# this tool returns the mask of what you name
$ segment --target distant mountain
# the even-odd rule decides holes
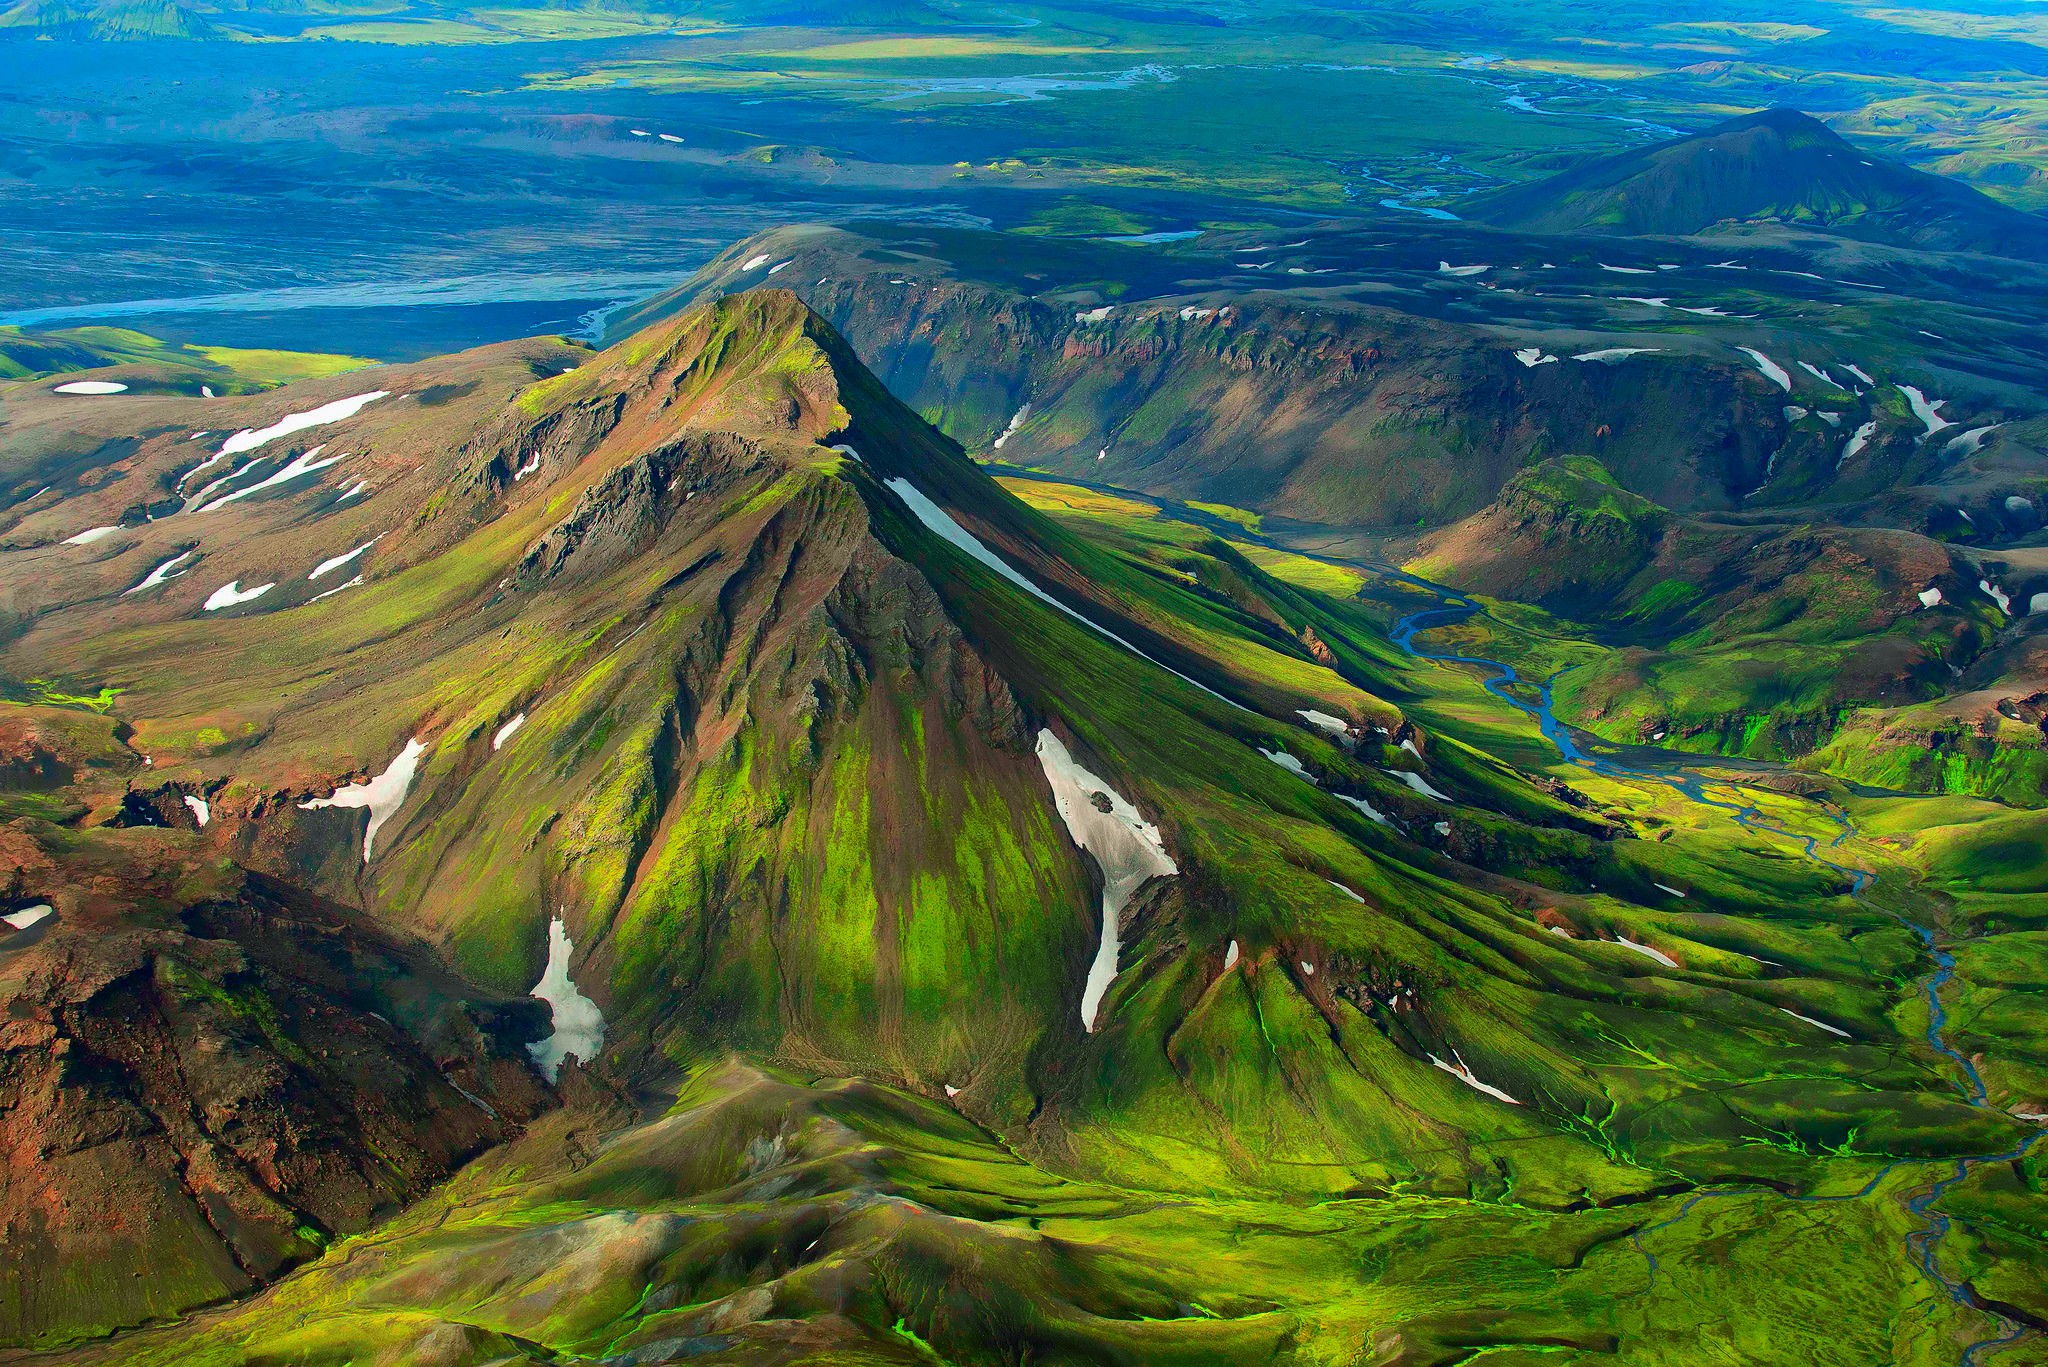
[[[206,38],[219,36],[209,20],[173,0],[100,0],[91,3],[72,0],[26,0],[0,10],[0,36],[62,37],[71,39],[124,40],[151,38]]]
[[[1766,221],[1817,229],[1885,244],[1932,250],[1969,251],[2036,258],[2048,255],[2048,222],[1995,201],[1975,189],[1859,150],[1812,116],[1782,107],[1732,120],[1695,135],[1607,157],[1533,184],[1516,187],[1472,202],[1468,215],[1500,227],[1551,234],[1694,235],[1737,224]]]
[[[334,5],[315,0],[202,0],[190,5],[171,0],[22,0],[0,6],[0,38],[49,37],[102,41],[158,38],[229,39],[247,36],[243,16],[285,16],[337,23],[355,19],[385,19],[392,16],[378,6]],[[669,18],[754,26],[929,27],[952,21],[920,0],[771,0],[763,4],[718,0],[647,0],[643,3],[602,4],[592,7],[615,16],[638,15],[655,21]],[[470,18],[473,12],[462,4],[423,6],[404,17],[417,18],[422,13],[455,20]],[[517,3],[502,7],[506,11],[558,9],[546,4]]]

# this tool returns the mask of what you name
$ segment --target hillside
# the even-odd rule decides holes
[[[1873,902],[1846,873],[1658,783],[1589,777],[1469,674],[1404,652],[1390,621],[1443,600],[1392,577],[1358,597],[1322,590],[1344,574],[1073,488],[1023,500],[889,394],[827,323],[786,291],[758,290],[687,308],[598,352],[534,341],[220,400],[11,387],[0,461],[13,496],[0,526],[5,695],[68,718],[108,716],[102,776],[23,757],[15,830],[56,851],[9,895],[48,898],[62,927],[101,914],[73,873],[98,828],[422,935],[488,999],[540,988],[556,1002],[557,1052],[597,1052],[606,1079],[413,1209],[231,1313],[74,1352],[74,1360],[179,1361],[272,1341],[301,1361],[707,1354],[1170,1361],[1345,1352],[1392,1325],[1419,1353],[1718,1332],[1730,1294],[1798,1361],[1828,1345],[1973,1340],[2009,1313],[2042,1314],[2033,1252],[1989,1235],[2016,1197],[1984,1178],[1942,1249],[1988,1290],[1811,1323],[1813,1278],[1918,1286],[1897,1200],[1929,1165],[2015,1150],[2048,1076],[2028,1014],[1957,1028],[1987,1081],[1982,1105],[1910,1015],[1927,968],[1904,847],[1855,843],[1901,891]],[[1660,1224],[1710,1188],[1750,1214],[1710,1251]],[[141,1304],[61,1311],[25,1331],[53,1344],[158,1311]],[[1791,1209],[1820,1224],[1835,1261],[1789,1274],[1777,1251]],[[1213,1233],[1299,1229],[1288,1277]],[[1834,809],[1719,778],[1795,830]],[[1532,1299],[1497,1283],[1510,1250],[1548,1290]],[[23,1273],[42,1303],[61,1306],[62,1264]],[[1868,1185],[1872,1200],[1790,1206],[1784,1200]]]
[[[1500,227],[1547,234],[1606,234],[1618,236],[1690,236],[1765,222],[1835,233],[1875,243],[1934,251],[1973,252],[2038,260],[2048,257],[2048,221],[2008,207],[1973,188],[1857,149],[1817,119],[1795,110],[1778,108],[1730,120],[1691,136],[1603,158],[1540,181],[1473,200],[1469,215]]]
[[[1591,637],[1568,649],[1574,664],[1554,683],[1558,704],[1575,724],[1612,741],[1835,766],[1846,777],[1921,790],[1984,791],[2029,807],[2048,803],[2048,743],[2017,711],[2040,687],[2040,667],[2025,646],[2029,616],[2001,608],[1992,586],[2013,606],[2048,590],[2048,575],[1986,565],[1965,551],[1903,531],[1807,524],[1744,526],[1687,519],[1627,494],[1597,462],[1573,458],[1524,471],[1484,513],[1421,539],[1407,569],[1465,590],[1541,607],[1564,633]],[[1946,718],[1957,734],[1908,720],[1923,710]]]

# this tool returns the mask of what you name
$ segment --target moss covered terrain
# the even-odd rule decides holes
[[[1411,577],[1276,549],[1255,517],[986,472],[875,379],[831,326],[787,291],[756,290],[683,310],[594,353],[544,340],[307,382],[235,403],[235,431],[330,415],[215,462],[185,398],[15,398],[0,473],[31,490],[0,526],[8,711],[39,728],[9,751],[9,837],[56,853],[18,859],[8,905],[51,904],[57,929],[139,925],[150,908],[96,901],[134,878],[81,862],[106,839],[294,890],[439,955],[470,1003],[515,997],[542,979],[556,919],[574,946],[564,967],[605,1016],[600,1059],[558,1081],[562,1111],[509,1047],[534,1104],[492,1107],[519,1135],[394,1215],[337,1222],[246,1274],[250,1285],[312,1259],[249,1301],[97,1344],[85,1338],[198,1303],[63,1297],[66,1259],[23,1271],[48,1314],[15,1342],[73,1343],[71,1361],[1430,1362],[1520,1358],[1937,1363],[2042,1321],[2041,1060],[2031,1012],[2035,818],[1978,801],[1870,796],[1778,769],[1706,769],[1695,794],[1639,770],[1572,764],[1477,668],[1411,654],[1395,621],[1445,601]],[[1664,550],[1674,519],[1590,465],[1570,463],[1515,486],[1537,506],[1568,499],[1585,581]],[[1055,801],[1040,756],[1048,732],[1088,773],[1095,812],[1135,811],[1175,871],[1145,880],[1103,927],[1105,867]],[[177,998],[291,1061],[287,995],[227,976]],[[1589,649],[1530,609],[1483,628],[1559,658]],[[0,982],[26,1002],[53,939],[3,939]],[[1116,932],[1098,1011],[1081,1008],[1105,929]],[[1646,588],[1657,624],[1692,608]]]

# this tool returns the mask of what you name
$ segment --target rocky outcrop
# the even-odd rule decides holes
[[[247,1291],[410,1201],[553,1103],[521,1047],[546,1032],[545,1008],[535,1001],[499,1001],[468,990],[420,947],[405,945],[354,915],[257,876],[227,873],[174,852],[163,831],[109,830],[65,837],[61,862],[50,853],[51,833],[18,821],[0,830],[9,906],[51,905],[52,914],[21,931],[0,927],[0,1284],[0,1343],[48,1345],[166,1316]]]

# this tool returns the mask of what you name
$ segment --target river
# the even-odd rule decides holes
[[[1795,841],[1809,858],[1849,879],[1851,896],[1860,898],[1876,878],[1872,871],[1838,863],[1823,854],[1819,839],[1771,825],[1755,805],[1711,798],[1700,775],[1686,770],[1659,771],[1629,766],[1587,752],[1554,713],[1550,679],[1537,684],[1521,680],[1513,667],[1501,661],[1425,649],[1415,642],[1418,634],[1484,614],[1484,606],[1456,591],[1404,573],[1383,568],[1381,572],[1439,596],[1444,605],[1407,615],[1394,624],[1389,639],[1416,658],[1442,663],[1469,664],[1492,672],[1482,683],[1488,692],[1531,717],[1566,760],[1603,775],[1665,784],[1696,803],[1724,811],[1742,827]],[[1942,1268],[1939,1251],[1952,1226],[1949,1217],[1933,1209],[1940,1198],[1982,1164],[2017,1161],[2039,1139],[2038,1133],[2010,1152],[1948,1160],[1896,1160],[1883,1166],[1858,1192],[1836,1196],[1785,1196],[1794,1201],[1835,1202],[1867,1198],[1897,1168],[1915,1162],[1952,1162],[1953,1170],[1907,1201],[1907,1209],[1924,1223],[1905,1238],[1905,1253],[1956,1303],[1988,1315],[2000,1325],[1998,1334],[1968,1344],[1959,1360],[1963,1367],[1974,1367],[1986,1352],[2018,1342],[2033,1331],[1986,1307],[1964,1279],[1950,1277]],[[1954,975],[1955,957],[1939,943],[1932,928],[1889,912],[1916,935],[1936,966],[1923,983],[1929,1008],[1928,1045],[1960,1069],[1958,1089],[1969,1106],[1986,1107],[1988,1091],[1976,1066],[1946,1040],[1947,1013],[1939,992]],[[1761,1184],[1710,1188],[1689,1197],[1672,1217],[1637,1231],[1632,1241],[1647,1262],[1653,1286],[1658,1267],[1656,1258],[1642,1243],[1643,1236],[1677,1225],[1701,1202],[1715,1196],[1776,1191]],[[1832,805],[1822,804],[1840,832],[1825,848],[1833,850],[1855,833],[1846,814]],[[1535,692],[1533,704],[1510,690],[1516,683]]]

